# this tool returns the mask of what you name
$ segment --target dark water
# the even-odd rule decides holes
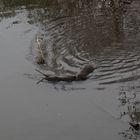
[[[139,140],[139,132],[134,131],[130,126],[128,122],[139,123],[140,119],[139,105],[140,79],[140,24],[140,2],[137,0],[129,1],[125,0],[121,2],[109,0],[105,0],[68,1],[61,0],[47,1],[31,1],[20,0],[22,1],[11,0],[9,3],[3,0],[0,3],[0,65],[1,65],[0,72],[0,111],[1,115],[0,120],[0,139],[5,140],[47,140],[72,140],[94,140],[92,139],[101,140],[103,139],[116,140],[122,139]],[[46,73],[59,75],[66,74],[74,74],[79,71],[82,66],[88,63],[95,63],[97,67],[88,80],[81,82],[76,82],[68,83],[64,82],[56,83],[43,82],[38,85],[35,84],[42,76],[34,70],[37,68]],[[35,60],[39,53],[36,49],[37,43],[37,37],[41,38],[41,45],[43,48],[46,64],[44,65],[38,65]]]

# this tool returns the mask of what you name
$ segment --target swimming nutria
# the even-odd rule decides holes
[[[37,70],[35,70],[39,72],[43,75],[45,76],[37,83],[39,83],[44,80],[52,81],[52,82],[67,81],[67,82],[74,81],[86,80],[87,79],[89,74],[93,72],[96,67],[94,64],[88,64],[86,65],[82,68],[80,72],[79,72],[75,75],[71,75],[57,76],[49,76]]]
[[[76,79],[79,80],[86,80],[88,75],[93,72],[96,67],[94,64],[88,64],[84,66],[78,74],[77,72]]]

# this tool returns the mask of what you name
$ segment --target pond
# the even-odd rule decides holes
[[[136,140],[140,138],[139,133],[128,123],[139,123],[140,119],[140,57],[140,1],[136,0],[127,1],[127,0],[118,1],[108,0],[71,0],[68,2],[64,0],[52,0],[54,1],[32,0],[28,1],[24,0],[11,0],[9,3],[5,0],[0,0],[0,78],[0,139],[5,140],[86,140],[100,140],[105,139],[112,140]],[[96,69],[90,75],[88,79],[84,81],[62,82],[49,82],[44,80],[38,84],[37,83],[43,76],[35,70],[37,69],[47,74],[56,75],[76,74],[84,65],[90,63],[96,64]],[[45,65],[38,62],[40,55],[44,57]],[[37,37],[41,43],[41,51],[37,49],[38,43]]]

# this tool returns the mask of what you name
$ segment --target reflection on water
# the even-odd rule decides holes
[[[140,90],[139,83],[137,82],[132,82],[132,83],[125,85],[123,85],[120,89],[119,98],[120,104],[121,102],[120,106],[121,110],[122,110],[120,114],[120,118],[123,120],[127,120],[130,124],[130,125],[129,129],[125,130],[119,134],[122,135],[124,140],[136,140],[140,138],[139,128],[140,118],[140,101],[138,100],[139,98],[139,94]]]
[[[29,0],[31,1],[23,0],[11,0],[9,3],[4,0],[0,0],[0,21],[6,19],[10,19],[10,24],[6,27],[6,31],[23,23],[30,25],[35,25],[38,30],[37,34],[30,40],[31,44],[27,58],[34,66],[47,73],[60,75],[63,74],[75,74],[85,63],[95,63],[98,67],[88,81],[85,83],[80,83],[77,88],[77,83],[66,83],[54,84],[54,87],[57,91],[62,90],[62,92],[75,91],[75,90],[83,93],[87,88],[87,82],[92,90],[96,89],[100,93],[104,93],[107,88],[113,88],[109,94],[110,96],[114,93],[115,89],[118,85],[121,87],[118,100],[120,103],[119,110],[120,108],[120,120],[127,122],[130,128],[120,133],[123,138],[132,140],[139,138],[139,134],[130,126],[128,122],[139,123],[140,119],[139,104],[139,97],[140,61],[140,47],[139,49],[140,41],[140,2],[137,0],[115,0],[117,1],[109,0],[70,0],[69,2],[65,0],[46,0],[48,1],[40,0]],[[32,79],[38,80],[39,75],[24,74]],[[32,29],[28,29],[22,34],[27,35]],[[37,37],[39,39],[40,48],[38,48],[38,42]],[[110,97],[106,97],[107,101],[113,97]],[[103,97],[103,95],[98,95],[99,97]],[[44,58],[43,62],[40,58]],[[97,82],[94,86],[93,82]],[[104,102],[101,102],[102,105]]]

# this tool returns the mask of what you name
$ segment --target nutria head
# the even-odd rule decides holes
[[[77,78],[80,79],[86,79],[89,74],[93,72],[96,67],[94,64],[89,64],[85,65],[77,75]]]

